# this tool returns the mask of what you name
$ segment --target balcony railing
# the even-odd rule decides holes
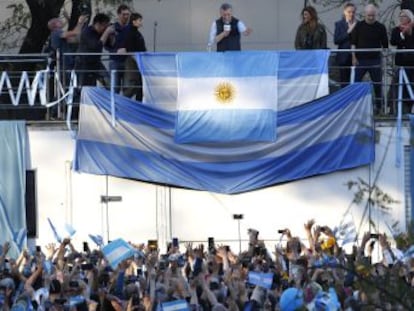
[[[96,85],[122,91],[122,84],[116,81],[123,81],[118,78],[128,71],[122,70],[109,72],[109,56],[114,54],[104,53],[100,54],[94,53],[84,54],[72,53],[62,54],[58,52],[53,59],[48,54],[28,54],[20,55],[0,54],[0,67],[2,71],[0,81],[0,119],[53,120],[65,120],[69,109],[74,109],[71,111],[72,119],[76,120],[79,103],[79,94],[82,87],[79,75],[98,74],[103,78],[97,80]],[[394,117],[410,113],[413,108],[414,96],[411,86],[414,78],[414,65],[401,67],[395,64],[396,55],[414,55],[414,50],[378,49],[357,50],[358,53],[379,52],[382,56],[381,63],[377,66],[381,73],[382,78],[380,82],[373,82],[373,86],[382,91],[375,92],[376,100],[381,105],[381,109],[377,112],[377,116]],[[341,80],[340,71],[348,70],[352,83],[352,74],[356,68],[336,65],[335,60],[337,53],[351,53],[353,50],[338,50],[332,49],[329,66],[330,91],[334,92],[348,83]],[[67,65],[76,57],[89,57],[98,56],[106,67],[100,72],[95,71],[75,71]],[[367,74],[363,80],[370,80]],[[124,54],[129,57],[134,54]]]

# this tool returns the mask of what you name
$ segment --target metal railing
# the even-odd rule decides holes
[[[80,75],[89,75],[97,78],[94,84],[113,89],[122,93],[123,86],[121,77],[130,71],[124,69],[109,71],[110,56],[120,56],[119,54],[97,53],[80,54],[76,53],[69,53],[63,54],[58,51],[53,59],[47,54],[26,54],[18,55],[0,54],[0,66],[2,70],[0,81],[0,112],[4,110],[29,108],[33,109],[44,108],[46,120],[50,117],[50,110],[53,109],[56,118],[63,120],[67,117],[68,103],[75,108],[79,102],[79,96],[82,82],[77,79]],[[386,116],[400,116],[405,113],[411,112],[414,97],[410,89],[411,81],[414,77],[414,62],[412,67],[405,66],[404,71],[400,71],[401,67],[395,64],[395,56],[401,53],[408,55],[412,54],[414,59],[414,50],[380,49],[372,49],[368,50],[357,50],[358,53],[369,53],[376,52],[381,53],[381,61],[377,66],[381,74],[381,81],[372,84],[382,91],[375,93],[377,102],[381,103],[381,109],[379,113]],[[348,70],[352,82],[352,73],[359,69],[351,66],[338,66],[335,61],[337,53],[351,53],[353,50],[342,50],[332,49],[329,66],[330,90],[332,92],[346,85],[348,81],[341,81],[340,70]],[[104,64],[101,70],[91,70],[74,68],[75,59],[85,59],[92,56]],[[126,58],[135,54],[129,53],[121,55]],[[363,80],[371,80],[366,75]]]

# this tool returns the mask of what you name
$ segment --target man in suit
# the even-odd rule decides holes
[[[355,26],[357,22],[356,17],[355,19],[356,8],[353,3],[348,2],[344,5],[343,14],[343,18],[335,23],[334,38],[334,42],[338,47],[338,49],[351,49],[350,35]],[[350,68],[352,65],[352,56],[350,52],[337,52],[336,57],[336,64],[339,68],[340,78],[340,82],[342,88],[349,84],[350,78]]]

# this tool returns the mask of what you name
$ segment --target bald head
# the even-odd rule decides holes
[[[366,5],[364,10],[365,16],[365,21],[369,24],[373,24],[376,20],[377,12],[377,8],[376,6],[372,4],[367,4],[369,5]]]

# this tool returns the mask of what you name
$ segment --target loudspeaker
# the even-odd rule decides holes
[[[25,196],[26,218],[26,222],[27,234],[28,238],[37,238],[37,198],[36,175],[36,170],[26,170],[26,183]]]

